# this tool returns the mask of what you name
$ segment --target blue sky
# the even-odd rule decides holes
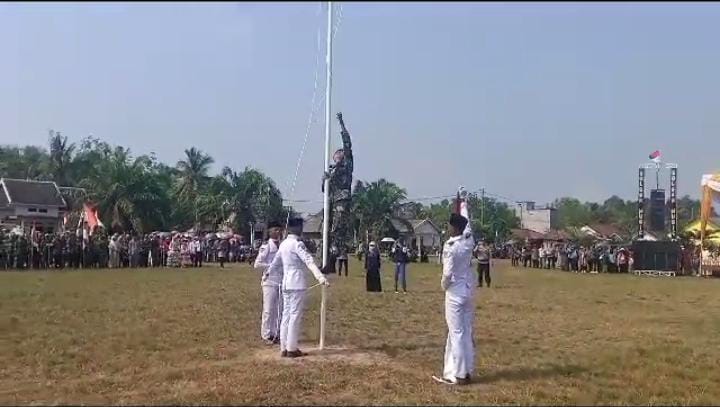
[[[451,194],[459,184],[509,197],[546,202],[560,196],[575,196],[584,200],[601,200],[612,194],[635,199],[637,166],[655,149],[662,149],[665,160],[679,163],[679,193],[698,196],[700,174],[720,169],[720,78],[720,4],[706,3],[545,3],[339,3],[342,15],[335,39],[333,110],[343,112],[354,140],[357,178],[371,181],[383,176],[406,188],[410,198]],[[238,169],[253,165],[273,177],[285,193],[293,175],[310,113],[316,65],[318,28],[324,35],[325,9],[320,3],[203,3],[112,4],[6,3],[0,5],[0,144],[45,144],[50,127],[77,141],[90,134],[113,143],[127,145],[136,153],[155,152],[162,161],[177,162],[185,148],[195,145],[216,158],[216,171],[226,164]],[[319,120],[313,123],[295,193],[289,198],[316,201],[297,207],[304,209],[320,208],[324,107],[318,99]],[[320,94],[325,89],[321,63]],[[333,122],[336,146],[340,140]]]

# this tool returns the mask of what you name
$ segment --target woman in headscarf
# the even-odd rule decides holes
[[[379,250],[377,248],[375,242],[370,242],[368,252],[365,258],[366,280],[366,288],[368,292],[382,292],[381,285],[380,271],[381,263]]]

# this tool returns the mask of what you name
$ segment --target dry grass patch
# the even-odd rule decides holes
[[[351,263],[351,277],[334,277],[328,300],[327,352],[295,361],[280,360],[276,348],[268,348],[259,341],[260,286],[258,274],[243,265],[228,269],[0,273],[0,404],[410,404],[720,404],[720,314],[720,281],[689,278],[658,279],[616,275],[578,275],[554,271],[514,270],[503,264],[493,273],[493,288],[478,289],[475,334],[477,349],[478,382],[465,388],[441,387],[429,378],[441,369],[446,331],[437,265],[409,265],[409,294],[393,294],[391,268],[385,264],[382,293],[366,293],[357,263]],[[319,289],[311,292],[305,319],[304,351],[318,345]]]

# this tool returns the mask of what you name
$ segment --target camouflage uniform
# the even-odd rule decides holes
[[[329,178],[331,210],[330,239],[330,247],[336,246],[339,255],[347,255],[348,247],[352,238],[352,226],[350,217],[351,201],[352,174],[354,165],[351,140],[350,135],[346,128],[342,118],[342,114],[339,112],[337,116],[340,123],[344,157],[341,161],[330,166]]]
[[[0,231],[0,269],[5,269],[9,268],[9,245],[10,243],[8,238],[3,231]]]

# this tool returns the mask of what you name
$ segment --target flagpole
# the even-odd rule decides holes
[[[325,174],[329,171],[330,155],[331,108],[332,72],[332,14],[333,6],[331,1],[328,1],[327,20],[327,44],[326,65],[325,130],[325,146],[324,169]],[[325,270],[328,264],[329,238],[328,240],[329,228],[330,205],[329,198],[329,191],[330,187],[328,177],[324,181],[324,189],[323,246],[322,259],[323,269]],[[319,344],[319,350],[324,349],[325,335],[326,305],[326,287],[324,284],[321,289],[320,331]]]

